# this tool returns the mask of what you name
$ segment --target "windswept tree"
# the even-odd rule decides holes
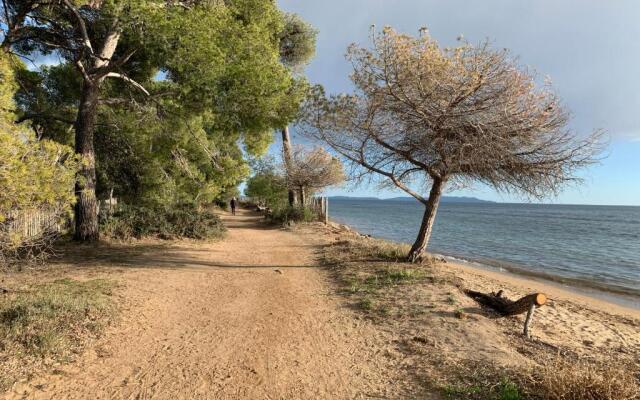
[[[286,169],[287,183],[289,190],[293,190],[297,191],[300,202],[303,206],[308,195],[313,192],[342,183],[346,179],[341,161],[320,147],[309,149],[302,146],[297,146],[294,150],[289,164]]]
[[[397,33],[392,28],[386,28],[380,33],[372,35],[373,47],[369,49],[351,45],[348,50],[348,58],[353,64],[352,80],[356,90],[354,94],[326,97],[319,88],[306,104],[303,128],[307,135],[325,142],[362,174],[374,174],[417,199],[426,207],[417,237],[408,255],[411,262],[420,260],[427,247],[441,195],[447,185],[456,186],[479,182],[500,191],[538,198],[556,194],[565,184],[578,180],[575,171],[594,162],[601,148],[599,131],[583,139],[567,128],[568,114],[548,83],[537,85],[533,74],[518,65],[506,50],[493,50],[486,43],[476,46],[466,43],[454,48],[441,48],[424,30],[418,38]]]

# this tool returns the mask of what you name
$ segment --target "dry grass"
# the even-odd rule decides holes
[[[101,279],[96,279],[83,282],[70,279],[61,279],[52,282],[32,285],[23,290],[3,295],[0,299],[0,357],[3,361],[0,371],[0,389],[4,389],[20,378],[45,364],[68,361],[81,350],[87,340],[100,334],[114,312],[114,306],[111,298],[114,282]]]
[[[584,361],[573,362],[559,357],[555,361],[539,370],[535,370],[522,381],[532,396],[548,400],[635,400],[640,399],[640,376],[634,374],[632,365],[628,368],[621,365],[606,365],[583,362]]]
[[[395,243],[371,238],[353,238],[351,239],[343,240],[333,244],[331,251],[324,256],[331,258],[331,261],[346,261],[365,260],[374,262],[377,261],[400,262],[405,260],[410,247],[408,245]]]

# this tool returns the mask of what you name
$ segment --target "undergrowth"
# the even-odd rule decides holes
[[[226,230],[219,217],[209,210],[200,210],[192,205],[173,206],[169,207],[161,206],[141,206],[121,205],[113,215],[101,217],[100,226],[102,235],[108,238],[125,241],[147,237],[155,237],[167,240],[187,238],[200,240],[221,238]]]
[[[102,328],[105,318],[109,316],[112,310],[111,296],[114,283],[107,280],[97,279],[84,282],[68,279],[62,279],[48,283],[36,285],[25,291],[12,296],[4,296],[0,301],[0,350],[4,352],[44,356],[56,355],[61,356],[73,350],[78,337],[96,333]]]
[[[306,222],[313,222],[319,220],[317,215],[311,208],[285,205],[283,206],[274,207],[268,217],[269,220],[274,223],[286,225],[291,223]]]
[[[114,314],[115,307],[111,297],[115,284],[112,280],[96,279],[83,282],[70,279],[60,279],[52,282],[34,285],[21,292],[5,294],[0,297],[0,357],[3,361],[0,366],[0,390],[6,387],[22,377],[25,373],[30,373],[29,366],[41,363],[45,360],[66,361],[81,350],[86,340],[98,336]]]

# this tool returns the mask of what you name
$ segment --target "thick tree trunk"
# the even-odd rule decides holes
[[[82,163],[75,189],[77,201],[75,207],[75,239],[83,241],[95,241],[99,239],[97,198],[96,200],[96,181],[94,139],[94,130],[96,122],[99,88],[98,84],[85,82],[82,89],[81,100],[75,126],[75,149],[77,154],[81,156]]]
[[[422,260],[428,244],[432,231],[438,207],[445,181],[438,178],[439,179],[434,179],[428,200],[425,206],[425,210],[418,235],[408,254],[408,258],[410,262],[418,262]]]
[[[284,127],[282,130],[283,152],[283,156],[286,170],[289,171],[292,163],[292,156],[291,141],[288,127]],[[293,188],[289,188],[288,192],[288,196],[289,204],[293,207],[297,202],[296,193]]]

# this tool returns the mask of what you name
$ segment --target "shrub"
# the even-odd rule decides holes
[[[113,215],[102,218],[101,223],[101,230],[103,235],[114,239],[123,240],[139,239],[145,237],[156,237],[167,240],[185,238],[202,240],[220,238],[224,233],[225,229],[219,217],[210,211],[206,210],[202,211],[191,205],[178,205],[169,207],[157,206],[144,207],[140,206],[121,205]]]
[[[272,212],[269,217],[272,221],[278,223],[287,224],[291,222],[312,222],[317,220],[317,216],[314,211],[306,207],[288,206],[281,207],[275,208]]]
[[[46,212],[60,221],[70,214],[74,198],[73,187],[78,164],[71,148],[48,140],[38,140],[34,132],[27,127],[13,123],[16,117],[11,110],[15,109],[13,98],[17,86],[14,79],[12,67],[18,60],[11,60],[3,52],[0,56],[0,189],[0,256],[0,265],[29,259],[33,256],[40,258],[47,255],[47,251],[55,237],[45,226],[41,235],[34,236],[25,234],[21,228],[13,226],[12,219],[21,217],[22,213],[34,211]]]

